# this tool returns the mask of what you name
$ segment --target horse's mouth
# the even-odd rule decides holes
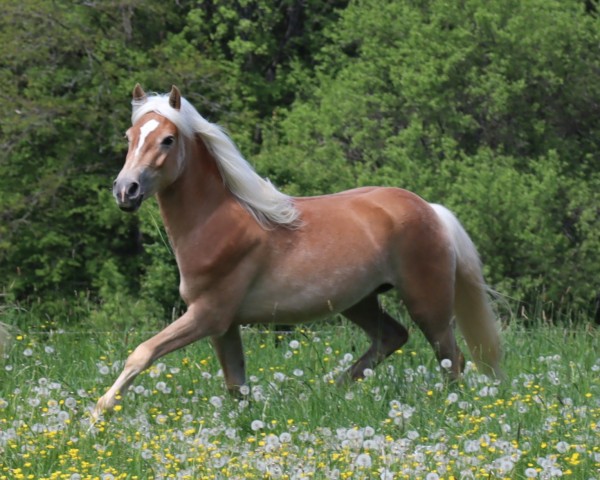
[[[119,209],[123,211],[128,213],[132,213],[137,211],[140,207],[143,200],[143,194],[134,199],[134,200],[124,203],[117,201]]]

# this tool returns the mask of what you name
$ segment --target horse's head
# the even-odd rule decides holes
[[[143,201],[165,188],[173,182],[181,172],[184,144],[175,124],[165,117],[150,109],[144,114],[144,104],[150,101],[138,83],[133,91],[134,119],[133,125],[127,130],[126,135],[129,143],[129,147],[124,166],[113,184],[113,193],[118,205],[122,210],[132,212],[137,210]],[[179,111],[181,107],[181,96],[177,87],[173,86],[168,98],[168,105],[164,108],[171,108],[175,111]],[[141,115],[135,115],[136,108],[140,109]]]

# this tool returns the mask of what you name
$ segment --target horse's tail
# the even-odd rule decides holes
[[[457,323],[465,339],[474,360],[483,372],[502,379],[503,374],[500,368],[501,350],[498,327],[488,295],[489,289],[485,283],[483,276],[481,262],[475,246],[465,230],[452,212],[443,206],[431,204],[447,230],[452,241],[456,254],[456,270],[454,311]]]

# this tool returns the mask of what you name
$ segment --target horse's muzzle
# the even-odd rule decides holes
[[[139,182],[131,179],[118,177],[113,184],[113,196],[115,197],[118,207],[122,210],[128,212],[134,212],[139,209],[144,197],[141,187]]]

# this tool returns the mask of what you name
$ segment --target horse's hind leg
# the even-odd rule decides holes
[[[446,358],[452,362],[448,372],[451,378],[456,379],[464,368],[464,358],[457,344],[452,323],[454,299],[454,279],[450,273],[442,274],[439,269],[426,262],[416,265],[407,260],[404,266],[406,274],[408,268],[412,268],[409,276],[405,277],[402,283],[401,296],[412,319],[422,331],[434,350],[439,363]],[[446,272],[452,272],[449,268]]]
[[[227,388],[230,394],[237,395],[241,386],[245,385],[245,365],[242,342],[238,325],[232,325],[223,335],[211,337],[211,341],[223,370],[224,375]]]
[[[376,294],[372,294],[342,313],[345,317],[365,331],[371,340],[371,345],[365,354],[361,357],[339,378],[338,383],[343,383],[349,379],[355,380],[364,377],[364,370],[374,368],[388,356],[403,346],[408,339],[408,331],[381,308]]]

